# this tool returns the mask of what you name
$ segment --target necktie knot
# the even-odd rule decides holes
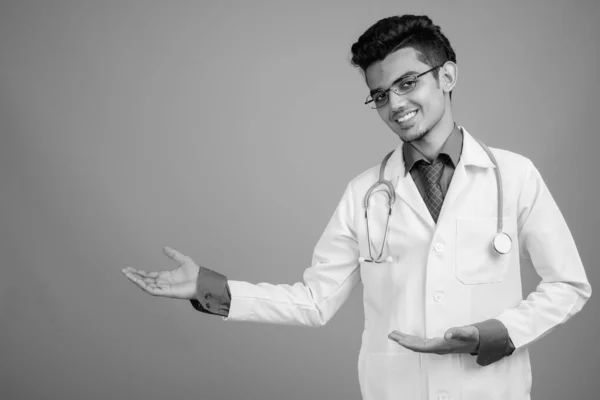
[[[425,162],[420,162],[419,167],[425,180],[427,185],[438,184],[441,177],[444,165],[442,161],[438,158],[432,163],[434,164],[429,164]]]

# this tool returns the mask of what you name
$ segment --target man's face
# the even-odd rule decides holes
[[[408,93],[400,96],[390,90],[388,103],[377,110],[383,121],[405,142],[411,142],[422,138],[438,124],[445,112],[445,99],[444,92],[431,72],[420,77],[414,89]],[[401,77],[419,74],[428,70],[432,67],[418,60],[416,51],[412,48],[403,48],[390,54],[383,60],[370,65],[365,72],[367,85],[372,93],[376,90],[386,90]]]

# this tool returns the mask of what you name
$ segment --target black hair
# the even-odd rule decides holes
[[[400,49],[410,47],[416,50],[418,60],[433,68],[448,61],[456,62],[456,56],[449,41],[441,31],[440,27],[434,24],[428,16],[403,15],[388,17],[380,20],[365,31],[351,47],[352,56],[351,63],[360,68],[365,73],[367,68],[374,63],[382,60],[390,54]],[[438,69],[432,72],[438,80]]]

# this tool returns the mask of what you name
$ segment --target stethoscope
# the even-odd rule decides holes
[[[385,166],[395,150],[391,150],[383,159],[380,167],[379,176],[379,180],[372,185],[367,192],[364,199],[364,207],[367,233],[367,240],[369,251],[369,259],[362,257],[359,258],[359,262],[365,262],[380,263],[394,261],[391,256],[382,259],[388,233],[389,221],[391,217],[393,206],[396,199],[396,195],[391,181],[384,179]],[[374,260],[372,253],[372,243],[370,239],[368,211],[369,213],[369,203],[372,193],[382,185],[389,199],[388,204],[388,211],[384,235],[380,252]],[[494,156],[487,146],[480,141],[478,141],[493,163],[495,167],[495,174],[497,186],[497,231],[492,241],[492,246],[497,253],[501,255],[509,253],[512,247],[512,240],[509,234],[503,231],[503,190],[500,170],[497,162]]]

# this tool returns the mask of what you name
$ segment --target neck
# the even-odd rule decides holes
[[[411,144],[431,162],[437,157],[441,149],[453,130],[455,125],[451,110],[447,108],[442,117],[431,129],[424,137],[418,140],[411,142]]]

